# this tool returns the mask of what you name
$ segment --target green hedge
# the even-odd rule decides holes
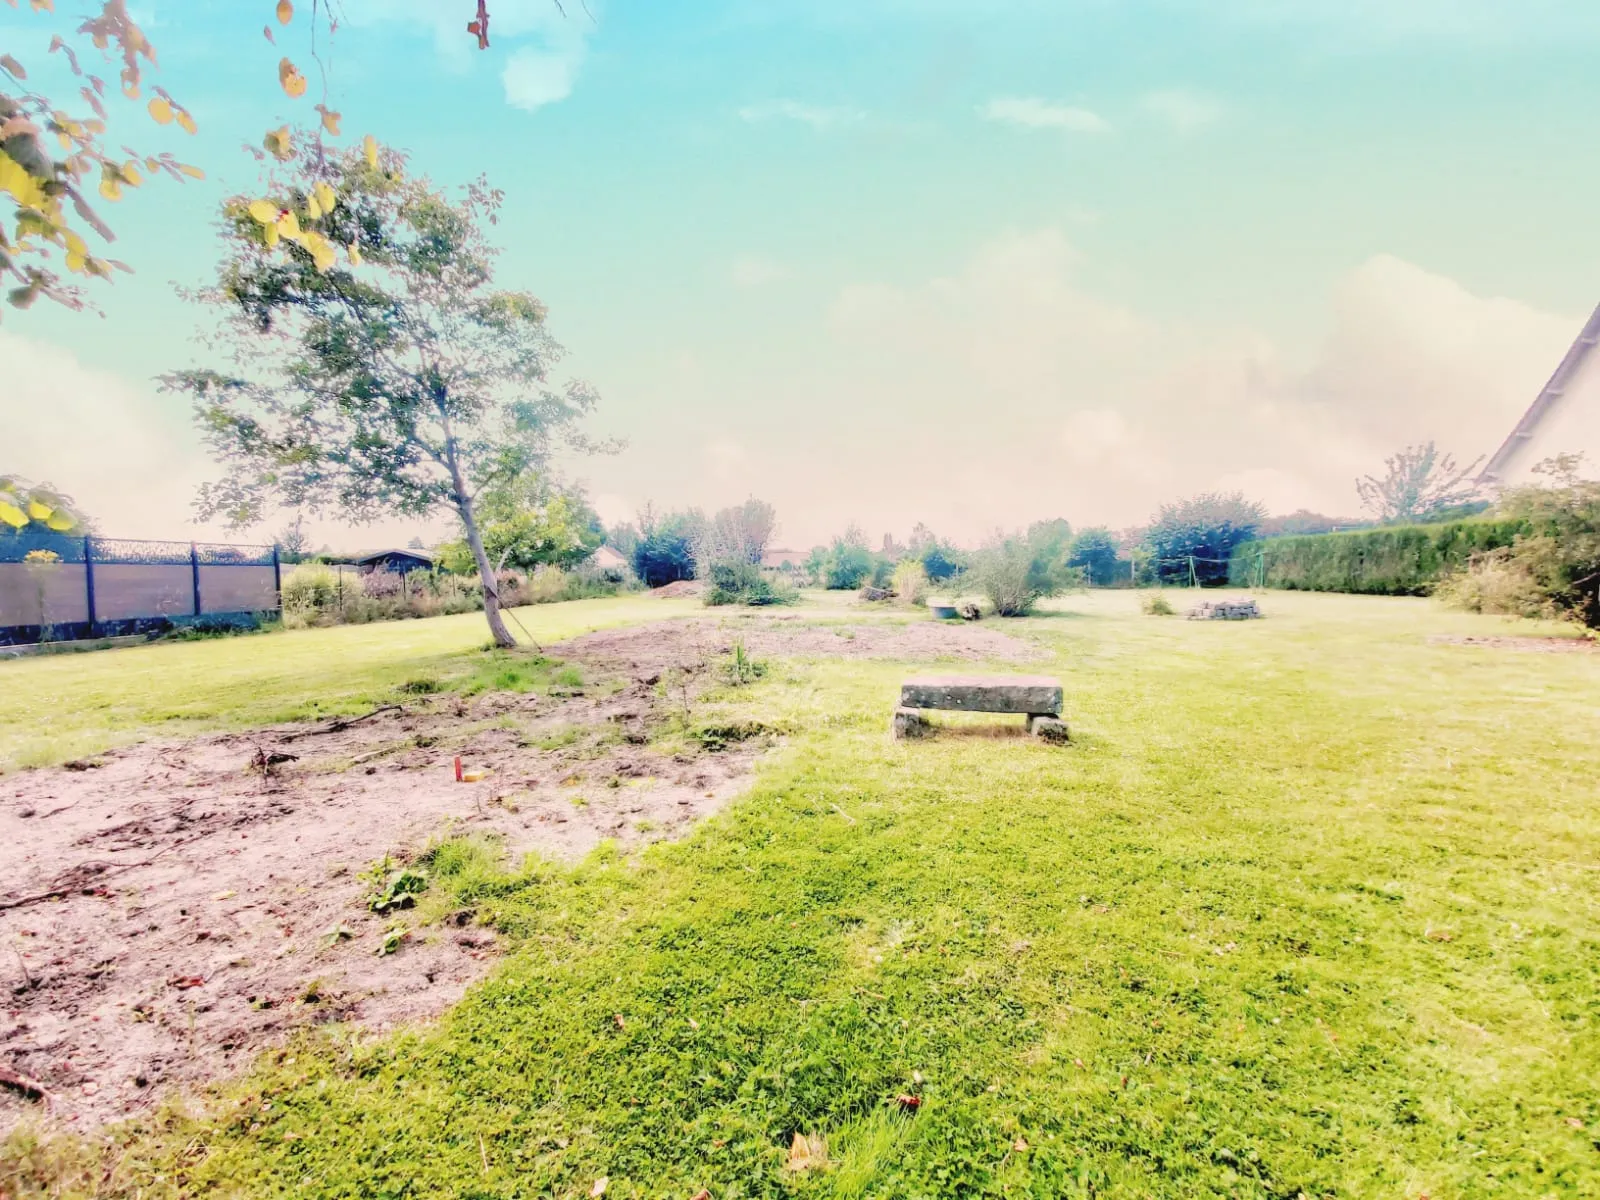
[[[1384,527],[1357,531],[1277,538],[1248,542],[1236,548],[1229,562],[1229,582],[1236,586],[1260,586],[1297,590],[1396,595],[1425,595],[1445,574],[1465,564],[1473,554],[1511,544],[1525,527],[1522,522],[1475,519],[1442,524]]]

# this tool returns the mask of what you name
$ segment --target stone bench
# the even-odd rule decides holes
[[[953,676],[918,676],[903,682],[899,706],[895,711],[892,727],[896,740],[929,736],[933,728],[924,714],[925,710],[939,710],[1026,715],[1028,733],[1050,742],[1067,742],[1069,729],[1062,718],[1063,690],[1059,679],[1040,676]]]

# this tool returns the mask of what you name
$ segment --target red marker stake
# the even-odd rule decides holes
[[[454,757],[454,766],[455,778],[457,782],[463,781],[463,774],[462,761],[460,756]]]

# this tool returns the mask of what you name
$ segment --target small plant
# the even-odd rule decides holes
[[[413,695],[422,695],[436,693],[442,689],[442,684],[436,679],[429,677],[418,677],[404,682],[397,688],[400,692]]]
[[[890,583],[890,588],[900,603],[910,606],[917,607],[925,604],[929,586],[929,578],[921,561],[914,559],[908,559],[901,562],[895,567]]]
[[[768,668],[766,662],[751,658],[741,640],[736,640],[724,668],[727,679],[734,687],[745,686],[765,676]]]
[[[395,954],[402,944],[409,939],[411,931],[406,926],[398,924],[389,928],[384,934],[376,951],[379,957]]]
[[[329,947],[350,939],[354,936],[353,931],[342,923],[327,930],[322,936]]]
[[[414,907],[417,897],[428,889],[428,879],[424,872],[404,867],[396,869],[392,867],[389,856],[382,860],[366,873],[366,878],[376,887],[369,899],[369,910],[379,914]]]
[[[1175,610],[1162,592],[1155,592],[1144,597],[1141,602],[1142,611],[1147,615],[1156,616],[1167,616],[1174,615]]]

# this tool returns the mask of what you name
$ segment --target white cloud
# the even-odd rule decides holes
[[[1464,462],[1493,451],[1544,382],[1581,325],[1583,316],[1546,314],[1519,302],[1476,296],[1454,281],[1391,257],[1377,256],[1354,269],[1335,287],[1333,324],[1309,361],[1294,362],[1259,333],[1178,328],[1145,318],[1078,282],[1076,257],[1062,233],[1048,230],[1002,236],[980,248],[957,272],[909,287],[866,281],[840,290],[830,313],[831,326],[865,383],[853,406],[859,417],[869,403],[925,477],[951,480],[963,502],[948,515],[950,533],[970,539],[995,526],[1059,513],[1076,522],[1134,523],[1147,517],[1159,503],[1210,489],[1242,489],[1279,512],[1308,507],[1343,516],[1358,510],[1353,481],[1404,444],[1433,439]],[[852,502],[905,524],[918,518],[891,484],[870,498],[857,481]]]
[[[1222,115],[1222,105],[1215,99],[1205,94],[1181,89],[1154,91],[1145,97],[1143,103],[1146,110],[1181,132],[1188,132],[1216,122]]]
[[[67,349],[0,329],[0,361],[5,362],[8,394],[19,399],[6,405],[1,468],[54,484],[72,497],[110,536],[192,539],[197,531],[189,521],[190,507],[207,466],[188,431],[173,428],[153,387],[133,384],[112,373],[85,366]]]
[[[735,259],[729,269],[729,279],[737,288],[755,288],[789,279],[793,273],[788,266],[773,259],[757,255],[745,255]]]
[[[1109,132],[1111,127],[1105,119],[1091,110],[1051,102],[1036,98],[1002,97],[991,100],[979,110],[989,120],[1038,129],[1055,129],[1078,133],[1097,134]]]
[[[565,14],[552,0],[496,0],[491,6],[490,43],[505,56],[480,56],[475,39],[466,32],[462,6],[433,0],[344,0],[343,21],[353,26],[388,24],[415,27],[431,34],[440,56],[453,70],[468,70],[480,61],[502,63],[501,78],[507,103],[530,112],[568,97],[588,56],[588,42],[596,33],[603,6],[596,0],[589,0],[588,5],[567,5]]]
[[[741,107],[737,115],[747,123],[758,123],[775,120],[787,120],[804,124],[819,132],[863,121],[865,114],[856,109],[823,106],[786,99],[781,99]]]

